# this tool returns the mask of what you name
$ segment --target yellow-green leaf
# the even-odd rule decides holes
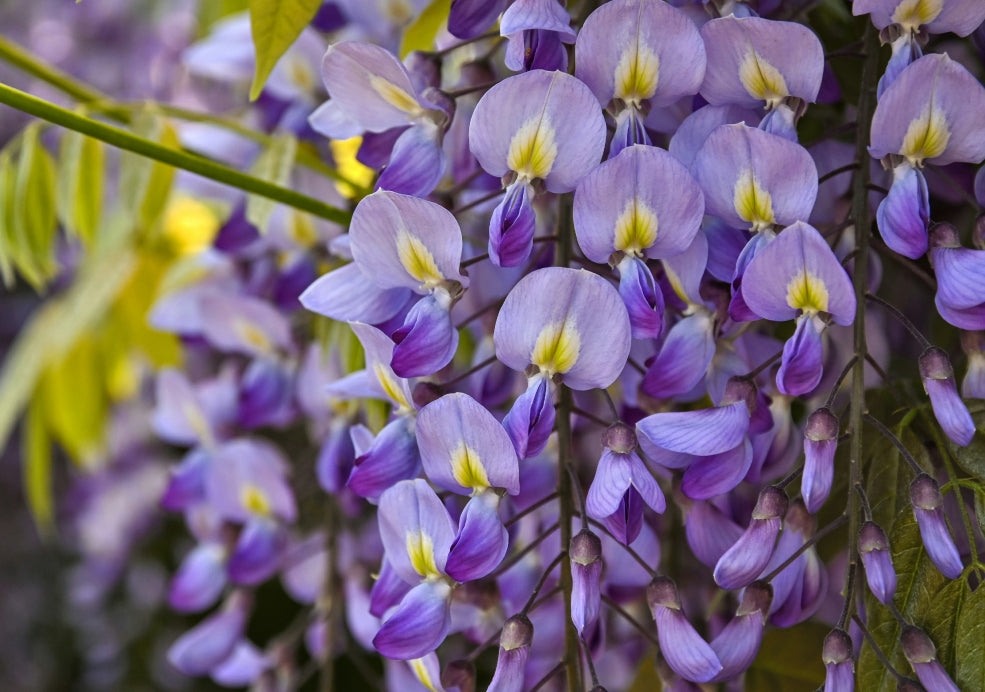
[[[400,48],[400,58],[404,59],[411,51],[429,51],[433,49],[436,36],[442,27],[446,25],[450,10],[451,0],[433,0],[429,4],[405,30]]]
[[[66,131],[62,138],[59,157],[60,172],[57,186],[58,216],[66,230],[80,238],[86,246],[90,245],[96,233],[102,209],[104,172],[104,147],[101,142],[74,131]]]
[[[17,168],[13,206],[14,252],[18,267],[23,277],[39,291],[57,270],[53,254],[56,229],[55,204],[55,168],[53,159],[40,142],[40,122],[34,122],[25,129],[22,136],[20,158]]]
[[[275,136],[270,146],[261,153],[251,170],[251,175],[282,186],[287,184],[297,151],[297,139],[288,133]],[[268,220],[276,203],[272,200],[252,194],[248,199],[246,211],[246,219],[259,229],[261,233],[265,233]]]
[[[985,588],[980,583],[975,592],[968,595],[956,619],[955,661],[956,659],[955,682],[963,690],[985,690]]]
[[[104,382],[104,366],[97,341],[92,335],[84,334],[63,357],[53,361],[44,371],[40,387],[44,404],[45,419],[52,435],[75,463],[81,466],[87,466],[102,449],[104,429],[108,408],[108,404]]]
[[[121,154],[120,197],[123,209],[131,214],[131,220],[142,232],[151,229],[161,214],[167,202],[175,172],[175,168],[134,153],[125,152]],[[133,128],[135,134],[168,147],[178,148],[179,141],[176,133],[167,121],[151,109],[139,113],[134,119]]]
[[[37,398],[32,403],[28,410],[24,423],[23,448],[23,479],[27,503],[40,534],[45,537],[51,535],[53,528],[53,500],[51,484],[51,469],[52,461],[51,442],[44,424],[41,399]]]
[[[10,152],[5,149],[0,154],[0,276],[5,286],[9,287],[13,285],[14,279],[14,246],[12,212],[12,207],[15,193],[13,167]]]
[[[249,0],[251,29],[256,56],[255,72],[249,98],[254,101],[260,94],[270,74],[280,59],[314,17],[321,4],[321,0]]]

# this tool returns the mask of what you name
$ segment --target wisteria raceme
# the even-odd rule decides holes
[[[31,77],[0,86],[0,103],[29,111],[31,122],[0,117],[0,305],[19,334],[0,334],[0,440],[19,416],[24,497],[59,557],[35,583],[4,574],[0,670],[16,673],[2,688],[190,688],[202,676],[225,688],[476,692],[756,689],[777,670],[813,689],[975,689],[983,660],[977,644],[985,514],[981,453],[985,392],[985,5],[977,0],[861,0],[805,4],[773,0],[327,0],[288,11],[271,0],[252,0],[244,13],[196,0],[156,9],[154,27],[114,4],[36,2],[15,13],[1,9],[0,62]],[[21,519],[6,533],[21,562]],[[122,58],[107,49],[143,40]],[[38,643],[41,630],[60,633],[53,645]],[[59,89],[69,108],[46,102]]]

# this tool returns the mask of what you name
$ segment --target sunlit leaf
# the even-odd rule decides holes
[[[12,219],[14,194],[14,179],[13,166],[9,150],[0,151],[0,276],[5,286],[12,286],[14,279],[14,253],[13,223]]]
[[[53,436],[74,462],[80,465],[87,465],[102,448],[105,422],[108,411],[108,402],[105,395],[103,364],[97,340],[89,335],[82,335],[63,357],[53,360],[43,373],[40,387],[45,405],[44,410],[45,420]]]
[[[790,628],[769,630],[765,633],[759,653],[745,676],[745,691],[750,692],[810,692],[823,683],[825,671],[820,655],[824,639],[831,627],[811,622],[805,622]]]
[[[249,0],[249,6],[252,36],[256,55],[255,72],[249,98],[254,101],[260,94],[269,76],[276,64],[314,17],[321,4],[321,0]]]
[[[121,154],[120,195],[122,208],[130,213],[132,221],[141,232],[152,228],[167,204],[175,172],[175,168],[129,152],[125,152]],[[135,134],[171,148],[178,148],[179,141],[176,133],[167,121],[151,108],[140,113],[134,118],[133,129]]]
[[[433,0],[428,5],[407,28],[404,33],[400,48],[400,58],[404,59],[411,51],[428,51],[433,49],[436,36],[441,29],[447,22],[450,10],[451,0]]]
[[[13,206],[14,256],[22,276],[37,289],[41,289],[56,270],[53,253],[56,229],[55,202],[55,165],[52,157],[45,149],[40,140],[40,123],[34,122],[25,129],[21,139],[20,156],[17,168]]]
[[[69,130],[63,134],[59,154],[59,175],[57,187],[57,207],[59,219],[67,231],[79,237],[88,246],[95,236],[102,210],[104,172],[104,145],[97,140]]]
[[[23,477],[27,503],[39,532],[43,536],[51,535],[54,527],[54,513],[51,480],[51,472],[52,458],[51,443],[44,425],[41,398],[34,400],[29,408],[24,422],[23,447]]]
[[[297,151],[297,140],[291,134],[282,134],[274,137],[273,143],[261,153],[251,170],[251,175],[279,185],[285,185],[288,181]],[[272,200],[252,194],[247,201],[246,215],[247,220],[258,228],[262,233],[266,231],[267,223],[276,203]]]

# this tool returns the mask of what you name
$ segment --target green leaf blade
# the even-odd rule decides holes
[[[250,100],[258,98],[270,74],[280,59],[314,17],[321,4],[321,0],[250,0],[249,4],[251,28],[256,57],[255,71],[250,93]]]
[[[446,25],[450,11],[451,0],[433,0],[429,4],[405,30],[398,55],[402,61],[411,51],[429,51],[433,49],[436,36],[442,27]]]

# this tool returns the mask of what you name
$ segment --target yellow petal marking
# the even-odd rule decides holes
[[[263,331],[247,320],[241,319],[234,320],[234,330],[246,343],[252,346],[258,351],[264,353],[268,353],[274,350],[272,342]]]
[[[916,32],[920,26],[928,24],[938,17],[943,8],[943,0],[903,0],[896,8],[892,16],[893,22],[901,25],[905,29]]]
[[[789,94],[785,80],[779,70],[759,55],[755,50],[750,47],[739,67],[739,75],[741,82],[746,90],[752,97],[766,101],[772,106],[781,100]]]
[[[641,256],[644,250],[655,243],[658,230],[658,218],[654,211],[634,195],[627,203],[623,211],[616,221],[614,245],[616,249],[626,253]]]
[[[571,323],[567,321],[561,322],[555,322],[544,327],[538,336],[531,355],[531,362],[550,375],[557,373],[563,374],[571,369],[577,361],[580,349],[580,338],[578,332]]]
[[[424,111],[416,98],[403,89],[382,77],[375,75],[369,75],[369,82],[372,89],[389,104],[412,117],[416,117]]]
[[[801,272],[787,283],[787,302],[790,307],[801,310],[805,313],[814,314],[827,311],[829,296],[824,282],[818,277],[806,271]]]
[[[622,99],[628,103],[639,105],[640,101],[651,98],[656,90],[659,78],[659,57],[646,46],[637,42],[626,49],[622,54],[615,70],[615,97]]]
[[[451,462],[454,478],[462,487],[481,490],[489,487],[489,482],[486,471],[477,452],[462,441],[453,451],[451,457]]]
[[[425,665],[423,657],[408,662],[417,678],[426,688],[432,692],[439,692],[439,688],[435,686],[435,684],[430,675]]]
[[[186,420],[199,439],[207,446],[211,446],[214,441],[212,437],[211,429],[208,423],[199,407],[191,403],[186,402],[182,407],[182,412]]]
[[[775,223],[771,197],[770,193],[762,187],[751,169],[747,169],[739,176],[734,189],[734,204],[737,215],[745,221],[751,224],[752,230],[759,231],[764,230]]]
[[[935,107],[932,99],[919,117],[911,122],[905,135],[901,152],[910,162],[916,165],[921,165],[923,160],[938,157],[945,151],[951,135],[944,114]]]
[[[252,484],[245,484],[241,490],[240,496],[241,504],[246,510],[252,514],[263,516],[269,516],[270,512],[270,503],[267,497],[260,488]]]
[[[425,287],[434,287],[445,279],[437,267],[433,256],[421,240],[404,230],[399,230],[397,237],[397,249],[400,262],[408,273]]]
[[[406,532],[406,548],[413,568],[423,577],[438,577],[440,573],[435,562],[433,543],[432,538],[421,530]]]
[[[508,152],[507,163],[510,169],[514,171],[521,177],[529,180],[546,177],[552,169],[557,155],[557,148],[554,131],[550,124],[541,114],[526,121],[514,135],[511,140]]]
[[[405,395],[403,389],[397,381],[393,372],[385,365],[381,363],[377,363],[373,369],[378,381],[386,394],[389,398],[397,403],[402,407],[408,409],[412,408]]]

